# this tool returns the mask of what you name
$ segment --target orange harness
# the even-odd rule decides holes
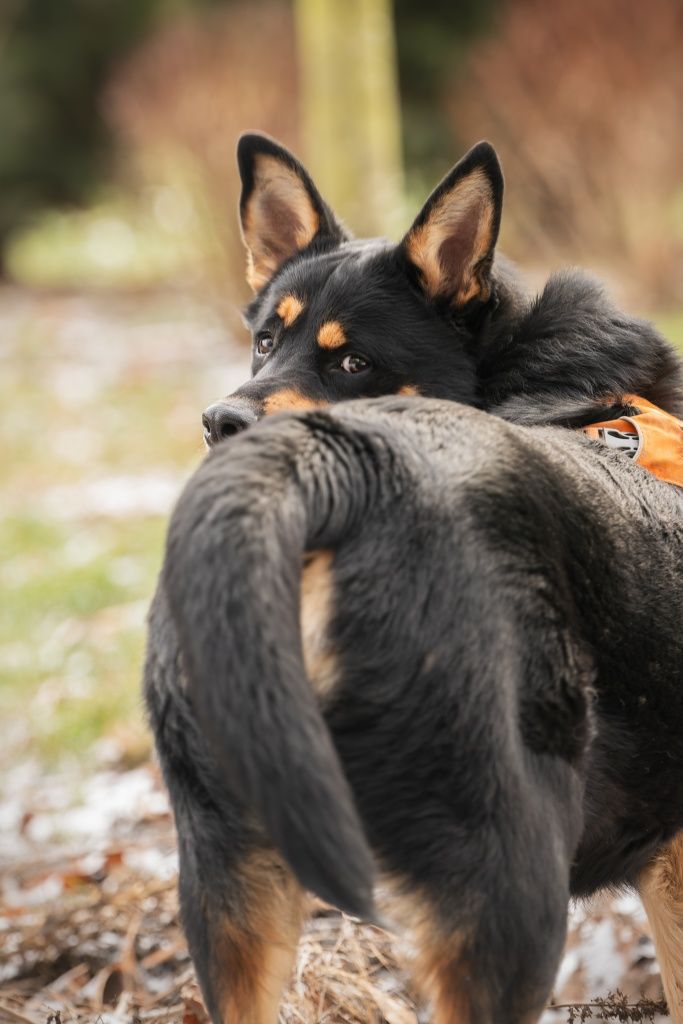
[[[622,450],[638,464],[665,482],[683,487],[683,422],[667,412],[638,396],[626,395],[623,401],[638,410],[636,414],[609,421],[595,423],[581,428],[584,434],[611,447]]]

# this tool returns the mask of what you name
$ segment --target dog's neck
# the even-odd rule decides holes
[[[478,368],[483,408],[515,423],[579,426],[604,416],[606,403],[618,404],[621,396],[634,393],[679,416],[683,416],[683,364],[674,350],[649,322],[631,317],[613,307],[596,281],[579,272],[567,271],[552,275],[539,297],[528,301],[506,261],[496,276],[497,307],[492,313],[480,347]]]

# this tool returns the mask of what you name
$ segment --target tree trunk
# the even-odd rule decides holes
[[[392,234],[402,226],[402,196],[403,184],[400,118],[392,5],[390,0],[296,0],[298,55],[301,80],[301,106],[304,158],[320,189],[336,211],[360,234]]]

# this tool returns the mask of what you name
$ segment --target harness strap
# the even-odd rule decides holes
[[[636,414],[588,425],[582,428],[582,432],[591,438],[609,446],[621,449],[638,464],[665,482],[683,487],[683,422],[640,396],[625,395],[624,402],[638,410]]]

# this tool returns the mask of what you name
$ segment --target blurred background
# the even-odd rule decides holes
[[[683,338],[683,10],[680,0],[577,0],[557,6],[538,0],[97,0],[3,0],[0,10],[0,359],[1,583],[6,596],[0,609],[0,712],[12,725],[1,758],[37,749],[51,757],[83,749],[124,722],[130,757],[143,756],[147,741],[136,725],[143,612],[159,565],[164,516],[181,480],[201,454],[199,414],[246,375],[246,338],[238,310],[248,296],[236,212],[239,189],[234,157],[237,134],[250,127],[270,132],[301,155],[327,198],[356,232],[400,236],[433,186],[468,146],[489,137],[501,154],[508,185],[501,246],[539,281],[555,266],[572,261],[597,270],[628,308],[653,317],[675,342]]]
[[[239,188],[234,158],[237,135],[246,128],[265,130],[293,149],[305,161],[325,196],[355,232],[401,235],[433,186],[472,143],[487,137],[501,153],[508,188],[500,247],[538,281],[559,264],[578,263],[596,270],[628,309],[652,317],[676,345],[683,341],[683,4],[677,0],[573,0],[562,5],[533,0],[227,0],[2,0],[0,6],[0,701],[1,850],[14,865],[30,843],[55,835],[60,823],[38,824],[67,799],[47,789],[46,778],[145,765],[150,751],[138,696],[145,614],[161,559],[165,520],[181,483],[202,455],[200,411],[248,376],[247,338],[238,310],[248,296],[236,212]]]

